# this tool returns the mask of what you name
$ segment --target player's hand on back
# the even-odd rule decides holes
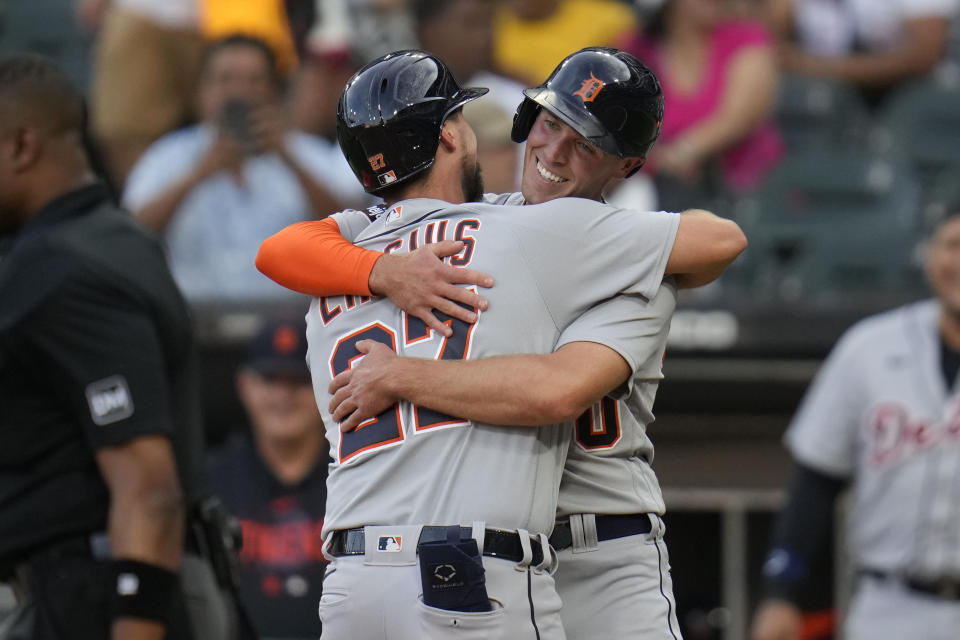
[[[754,618],[750,636],[750,640],[800,640],[802,627],[802,616],[798,608],[792,604],[781,600],[767,600],[759,607]]]
[[[355,362],[353,366],[335,377],[328,387],[328,392],[333,396],[329,404],[329,409],[334,420],[340,423],[340,428],[343,433],[354,430],[363,422],[378,415],[399,401],[399,397],[390,391],[390,383],[394,376],[390,372],[390,363],[398,358],[395,352],[384,344],[371,340],[362,340],[356,343],[357,350],[365,356]]]
[[[477,315],[471,309],[487,310],[488,303],[486,299],[470,290],[456,285],[461,284],[476,285],[489,288],[494,284],[493,278],[486,274],[466,268],[452,266],[441,260],[446,257],[455,255],[463,249],[463,242],[445,240],[440,242],[428,244],[408,253],[394,253],[386,254],[377,260],[369,277],[370,291],[377,295],[385,295],[400,308],[423,321],[432,329],[447,337],[452,336],[452,329],[434,315],[435,310],[462,321],[472,323],[476,321]]]

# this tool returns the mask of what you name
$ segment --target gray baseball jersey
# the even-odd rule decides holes
[[[798,461],[828,474],[854,478],[853,510],[848,519],[850,548],[859,566],[923,578],[960,577],[960,392],[945,387],[940,368],[937,301],[927,301],[909,305],[860,321],[841,338],[818,373],[784,439]]]
[[[602,514],[663,513],[665,509],[659,483],[652,468],[653,445],[646,433],[646,425],[654,420],[652,408],[662,371],[662,364],[670,322],[676,303],[676,288],[666,281],[652,300],[633,295],[622,295],[604,302],[581,316],[563,332],[556,347],[579,341],[599,342],[615,350],[631,365],[632,376],[626,385],[601,401],[577,421],[573,441],[568,453],[559,494],[558,517],[587,513]]]
[[[371,225],[362,212],[344,212],[335,218],[347,238],[369,223],[355,238],[359,246],[401,252],[438,239],[464,240],[466,248],[450,262],[491,273],[499,284],[487,292],[491,308],[472,326],[454,322],[455,337],[444,340],[382,298],[370,300],[341,296],[315,300],[307,314],[309,357],[318,404],[323,412],[334,461],[330,471],[325,532],[370,524],[469,524],[480,519],[489,526],[543,532],[553,529],[560,473],[569,440],[569,429],[561,426],[509,429],[476,424],[403,403],[352,433],[342,436],[327,411],[327,383],[358,356],[354,344],[365,337],[381,341],[405,355],[439,358],[476,358],[513,353],[550,353],[572,320],[600,301],[624,291],[652,298],[660,284],[680,218],[672,214],[627,211],[584,199],[558,200],[538,205],[508,206],[481,204],[452,205],[437,200],[419,199],[396,204]]]

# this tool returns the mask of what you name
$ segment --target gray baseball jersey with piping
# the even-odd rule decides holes
[[[550,353],[563,330],[591,306],[622,291],[652,297],[659,287],[680,219],[673,214],[626,211],[584,199],[557,200],[539,205],[505,206],[476,203],[459,205],[428,199],[405,200],[384,212],[372,225],[361,212],[345,212],[335,217],[346,238],[359,226],[369,224],[356,239],[358,246],[403,252],[439,239],[463,239],[466,248],[450,262],[484,271],[497,278],[497,287],[484,292],[491,304],[474,325],[453,322],[454,338],[443,339],[384,299],[367,300],[342,296],[314,300],[307,316],[308,355],[317,400],[326,424],[332,457],[324,532],[372,524],[463,524],[484,521],[488,526],[548,533],[553,527],[561,468],[569,441],[570,425],[512,429],[472,423],[403,403],[354,432],[341,436],[328,411],[328,381],[357,357],[355,343],[364,337],[384,342],[405,355],[433,358],[477,358],[514,353]]]
[[[825,473],[854,479],[854,497],[849,521],[851,550],[860,566],[921,577],[960,576],[960,392],[946,388],[940,368],[937,301],[930,300],[901,307],[859,322],[844,334],[821,368],[784,437],[796,460]]]
[[[581,316],[563,332],[556,347],[578,341],[599,342],[617,351],[630,365],[633,372],[627,384],[595,405],[576,422],[574,436],[565,465],[559,494],[558,517],[586,513],[603,514],[664,513],[665,509],[659,483],[651,466],[654,450],[645,427],[654,420],[652,408],[662,371],[662,364],[671,317],[676,305],[676,288],[668,278],[651,301],[635,295],[621,295],[602,303]]]

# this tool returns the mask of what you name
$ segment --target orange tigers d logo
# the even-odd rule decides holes
[[[591,72],[590,77],[584,80],[580,89],[572,94],[575,95],[580,96],[584,102],[591,102],[596,98],[600,91],[605,85],[605,83],[595,77]]]
[[[296,350],[299,342],[297,334],[292,327],[286,326],[281,326],[275,331],[273,339],[273,345],[276,352],[283,354],[289,354]]]
[[[376,171],[384,168],[385,164],[383,154],[377,154],[368,158],[368,162],[373,170]]]

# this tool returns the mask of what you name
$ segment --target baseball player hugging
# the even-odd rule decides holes
[[[514,140],[528,139],[523,193],[481,196],[474,135],[458,108],[485,90],[459,88],[441,61],[421,51],[396,52],[373,62],[351,78],[338,105],[338,137],[348,161],[367,191],[384,197],[385,203],[366,212],[346,210],[317,223],[344,244],[325,252],[300,244],[316,267],[292,277],[316,299],[307,315],[309,351],[315,394],[326,424],[332,457],[324,535],[330,564],[320,608],[325,638],[622,638],[679,639],[663,533],[663,501],[651,464],[653,448],[646,436],[677,286],[697,286],[715,279],[747,244],[738,226],[705,211],[670,213],[617,209],[602,202],[600,188],[639,169],[659,130],[664,102],[657,80],[640,61],[615,49],[587,48],[568,57],[542,86],[527,89],[514,129]],[[373,264],[385,271],[402,260],[388,254],[417,252],[442,239],[463,243],[449,263],[497,281],[473,324],[440,313],[434,299],[427,301],[450,335],[430,330],[417,305],[382,288],[371,298]],[[300,231],[283,231],[257,263],[278,276],[292,260],[281,247]],[[563,178],[542,167],[559,167],[567,153],[578,159]],[[345,279],[323,276],[357,267],[359,272]],[[554,583],[558,554],[565,557]]]

